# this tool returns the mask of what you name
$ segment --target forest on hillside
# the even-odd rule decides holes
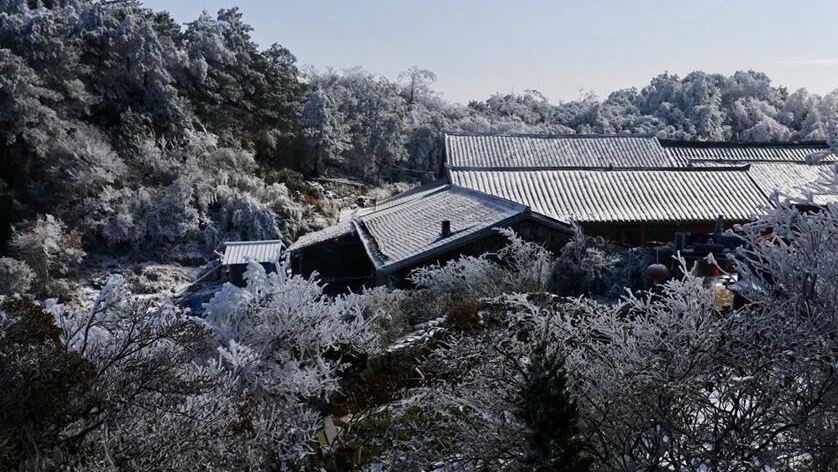
[[[412,66],[397,78],[380,77],[360,69],[301,71],[293,52],[277,44],[261,50],[250,38],[251,29],[235,8],[204,15],[183,26],[165,12],[150,11],[136,1],[40,0],[4,0],[0,6],[0,197],[8,210],[0,220],[0,245],[5,246],[13,226],[48,213],[78,235],[84,247],[139,251],[154,248],[155,257],[187,257],[192,252],[211,251],[224,239],[295,239],[301,232],[325,225],[329,204],[316,204],[323,194],[304,181],[319,176],[346,178],[372,184],[433,179],[441,166],[441,130],[553,133],[655,133],[664,138],[748,141],[822,140],[827,138],[829,120],[838,114],[838,93],[822,96],[773,85],[765,74],[746,70],[730,76],[698,72],[682,77],[665,73],[651,79],[645,88],[615,91],[603,99],[590,94],[570,102],[553,104],[534,90],[519,94],[499,94],[468,104],[450,103],[434,91],[434,73]]]
[[[646,133],[669,139],[761,142],[827,140],[838,153],[838,90],[825,96],[777,86],[762,72],[659,74],[643,87],[553,104],[535,89],[463,104],[450,102],[435,90],[436,74],[409,63],[398,77],[382,77],[364,70],[310,70],[282,45],[258,46],[236,7],[205,14],[184,25],[133,0],[0,0],[0,471],[189,471],[624,472],[831,472],[838,465],[838,205],[811,206],[808,213],[778,195],[762,219],[737,227],[738,248],[730,259],[748,303],[735,310],[719,308],[714,291],[682,261],[676,277],[650,288],[641,273],[651,262],[644,253],[586,235],[574,225],[568,244],[556,254],[507,230],[502,250],[419,268],[408,276],[412,289],[377,288],[330,296],[319,281],[291,274],[284,260],[271,272],[252,262],[245,273],[246,286],[222,285],[198,318],[171,298],[226,241],[280,239],[287,243],[335,221],[340,213],[434,178],[442,165],[442,130],[523,133]],[[816,182],[821,193],[838,194],[837,166],[834,177]]]

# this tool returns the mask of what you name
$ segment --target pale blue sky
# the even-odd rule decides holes
[[[183,1],[145,0],[146,7],[170,11],[179,22],[193,21],[204,9],[214,14],[221,7],[239,6],[247,22],[254,27],[253,38],[263,47],[276,41],[292,50],[301,65],[342,68],[357,66],[392,78],[412,64],[434,71],[438,77],[436,87],[447,98],[458,101],[487,98],[491,93],[537,89],[554,101],[578,98],[580,87],[603,96],[619,88],[645,85],[651,77],[666,70],[681,75],[697,69],[728,74],[742,68],[766,71],[775,83],[823,94],[838,88],[838,0],[712,0],[708,1],[660,0],[535,1],[531,0],[305,0],[296,1],[242,0],[195,0]]]

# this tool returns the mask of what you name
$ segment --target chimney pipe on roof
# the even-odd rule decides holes
[[[451,221],[449,220],[443,220],[441,223],[441,237],[444,238],[450,237],[452,233],[451,230]]]

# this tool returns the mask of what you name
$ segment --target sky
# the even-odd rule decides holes
[[[179,22],[193,21],[204,10],[214,14],[221,8],[239,6],[246,22],[254,27],[253,38],[262,48],[276,42],[292,50],[301,66],[344,68],[360,66],[371,72],[393,78],[413,64],[436,73],[438,80],[434,87],[447,99],[462,102],[485,99],[494,93],[522,92],[534,88],[554,102],[578,99],[582,90],[604,97],[616,89],[645,86],[653,76],[666,71],[683,76],[695,69],[726,74],[751,69],[766,72],[776,85],[784,85],[793,90],[802,87],[823,95],[838,88],[838,0],[575,0],[297,0],[191,0],[185,1],[143,0],[144,5],[155,10],[168,10]]]

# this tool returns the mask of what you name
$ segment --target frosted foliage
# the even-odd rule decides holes
[[[318,417],[311,408],[312,402],[327,401],[339,390],[338,380],[341,373],[355,356],[372,354],[380,351],[376,327],[382,314],[378,311],[368,315],[358,297],[326,298],[317,282],[297,276],[287,276],[285,265],[279,265],[277,272],[267,273],[262,265],[250,262],[245,273],[246,287],[241,288],[226,284],[207,305],[205,322],[218,345],[217,349],[225,366],[236,374],[240,388],[251,393],[254,402],[261,408],[272,413],[271,419],[285,426],[275,432],[287,431],[288,438],[278,444],[291,450],[282,456],[295,461],[307,452],[308,440],[314,432],[304,420]]]
[[[209,304],[206,320],[190,318],[171,305],[131,296],[122,276],[112,276],[87,311],[76,311],[51,301],[47,304],[59,329],[62,348],[81,355],[95,372],[81,401],[96,407],[67,425],[60,433],[83,442],[84,455],[58,457],[55,451],[46,451],[31,460],[42,465],[56,459],[65,464],[85,464],[85,470],[188,470],[198,465],[209,470],[299,470],[311,451],[311,438],[323,422],[314,406],[338,391],[338,379],[350,356],[372,354],[380,348],[374,328],[380,313],[365,316],[361,297],[328,299],[315,282],[278,273],[267,274],[261,265],[253,263],[246,272],[247,288],[225,286]]]
[[[219,147],[215,135],[193,132],[177,142],[163,143],[163,148],[146,140],[138,142],[138,158],[142,157],[141,164],[153,176],[152,181],[159,184],[129,188],[106,185],[98,195],[85,198],[82,223],[87,239],[100,238],[110,246],[129,245],[141,249],[167,247],[177,243],[192,243],[192,247],[210,250],[224,240],[250,240],[288,238],[295,234],[301,224],[304,209],[291,199],[283,184],[268,184],[252,175],[256,165],[252,154],[236,149]],[[173,249],[171,256],[178,257],[178,252]]]
[[[70,264],[80,262],[86,253],[81,248],[79,234],[73,230],[69,230],[63,222],[51,215],[45,215],[21,224],[14,227],[10,245],[15,254],[32,268],[37,275],[41,290],[49,290],[53,274],[58,275],[64,275],[68,269]]]
[[[545,290],[549,285],[555,261],[551,253],[540,245],[526,241],[511,230],[499,230],[510,242],[495,254],[487,254],[477,257],[467,256],[449,261],[444,265],[431,265],[416,269],[410,275],[410,279],[424,294],[425,303],[422,308],[426,316],[435,317],[445,313],[449,308],[453,307],[478,303],[480,299],[495,297],[504,293],[522,293]]]
[[[331,361],[322,356],[327,352],[344,353],[377,352],[378,338],[374,331],[375,316],[365,318],[362,305],[352,298],[339,297],[332,300],[323,295],[322,288],[317,282],[297,276],[287,276],[283,265],[277,272],[267,273],[261,264],[250,263],[245,273],[246,287],[242,288],[227,284],[213,298],[206,307],[206,318],[224,349],[231,350],[231,343],[257,353],[259,362],[250,364],[243,374],[252,387],[288,401],[304,398],[326,398],[337,390],[337,375],[342,367],[341,361]]]
[[[452,335],[420,364],[420,375],[431,379],[424,386],[408,390],[396,407],[396,413],[417,419],[394,423],[388,432],[395,437],[395,448],[383,458],[393,470],[429,470],[444,464],[452,470],[475,471],[586,470],[574,468],[575,452],[573,424],[575,411],[559,378],[564,355],[557,327],[558,313],[545,311],[523,295],[508,295],[493,301],[489,309],[479,312],[479,328],[474,331]],[[567,425],[540,423],[550,411],[567,420]],[[538,412],[530,417],[527,412]]]
[[[56,128],[59,120],[55,111],[45,104],[48,100],[56,98],[56,93],[44,87],[42,80],[33,69],[29,67],[23,59],[6,49],[0,49],[0,90],[15,90],[15,94],[3,93],[0,97],[0,120],[5,132],[3,138],[7,143],[12,143],[20,136],[32,146],[38,146],[47,142],[49,134]]]
[[[777,111],[770,103],[751,97],[738,99],[734,104],[733,110],[736,127],[743,129],[741,136],[743,140],[760,142],[775,141],[785,141],[790,138],[791,132],[788,128],[776,121]]]
[[[341,113],[335,100],[321,89],[319,88],[311,93],[308,100],[303,107],[300,122],[302,133],[307,143],[314,152],[312,166],[315,173],[321,173],[327,164],[339,163],[343,161],[343,152],[350,148],[350,129],[346,119]]]
[[[117,155],[105,138],[97,130],[85,127],[80,130],[58,136],[53,146],[47,151],[49,160],[55,163],[50,170],[53,179],[64,183],[66,193],[81,196],[88,192],[93,193],[100,191],[103,185],[111,185],[124,176],[127,171],[126,165]]]
[[[36,274],[25,262],[7,257],[0,257],[0,296],[4,295],[21,294],[28,292],[32,284],[36,278]]]
[[[60,305],[50,305],[61,332],[61,344],[83,356],[91,365],[96,375],[88,394],[96,409],[94,414],[84,416],[66,427],[65,436],[78,435],[90,448],[86,456],[77,458],[93,470],[146,470],[150,468],[181,470],[200,463],[221,465],[230,460],[245,466],[252,458],[243,438],[231,430],[246,404],[236,385],[235,376],[216,359],[198,363],[193,351],[202,344],[203,332],[198,325],[182,317],[173,307],[135,299],[126,291],[124,278],[113,275],[87,312],[74,312]],[[234,460],[231,454],[243,454]]]
[[[779,202],[779,207],[758,222],[742,226],[742,236],[748,244],[737,256],[745,295],[751,302],[739,311],[726,314],[714,310],[712,294],[700,278],[689,275],[667,282],[653,294],[632,295],[616,306],[580,299],[562,306],[562,323],[556,324],[568,349],[566,364],[571,390],[579,405],[582,432],[601,470],[640,470],[655,467],[682,470],[750,470],[755,467],[779,470],[808,470],[834,466],[833,441],[835,434],[838,381],[834,372],[838,347],[831,334],[838,329],[838,212],[833,205],[814,213],[802,214],[790,204]]]

